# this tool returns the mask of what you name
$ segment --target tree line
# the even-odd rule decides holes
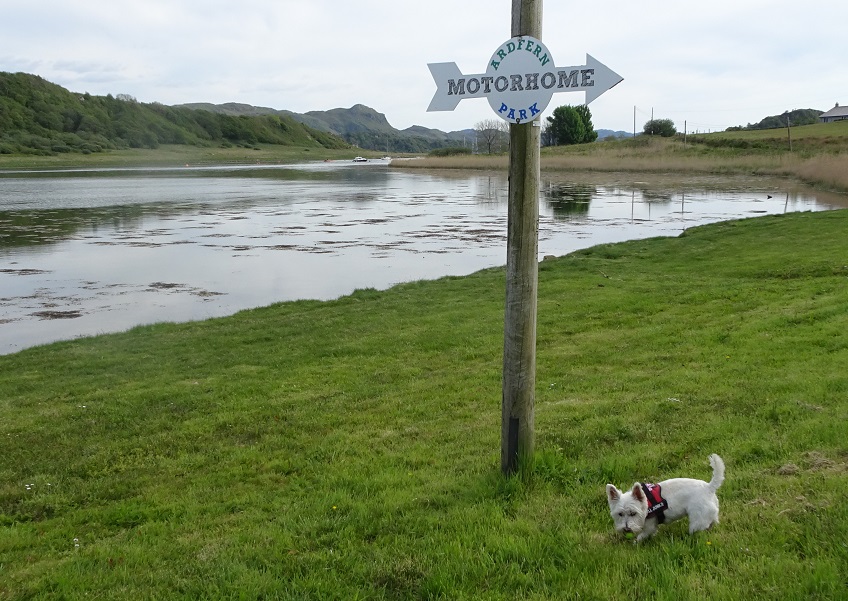
[[[587,143],[597,141],[598,135],[594,128],[590,109],[585,105],[572,106],[566,105],[556,108],[543,124],[541,139],[542,146],[566,145]],[[502,151],[508,148],[509,138],[509,124],[501,119],[493,118],[478,122],[475,126],[477,151],[489,154]]]
[[[552,113],[543,124],[541,139],[542,146],[553,146],[591,143],[597,141],[598,134],[593,125],[591,111],[587,105],[564,105],[554,109]],[[500,119],[494,118],[481,121],[475,125],[477,152],[490,154],[507,150],[509,142],[509,123]],[[667,137],[675,135],[677,132],[673,121],[669,119],[652,119],[644,124],[643,134]]]
[[[759,122],[755,124],[750,123],[745,126],[736,126],[728,128],[726,131],[731,131],[754,130],[780,128],[791,126],[795,126],[808,125],[818,123],[819,117],[823,112],[815,109],[795,109],[791,111],[787,111],[781,115],[774,115],[766,117]]]

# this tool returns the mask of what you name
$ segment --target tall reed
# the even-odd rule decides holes
[[[715,149],[683,144],[681,140],[637,140],[606,142],[574,147],[543,149],[541,160],[542,171],[575,171],[681,173],[738,173],[787,176],[797,178],[811,184],[839,191],[848,191],[848,153],[842,152],[837,154],[821,153],[810,156],[787,152],[741,152],[725,149]],[[392,162],[393,166],[402,168],[503,170],[508,168],[508,157],[504,155],[476,155],[456,157],[432,157]]]

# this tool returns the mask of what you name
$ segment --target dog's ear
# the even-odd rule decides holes
[[[642,488],[639,483],[634,483],[632,490],[632,494],[635,499],[640,502],[647,501]]]
[[[615,486],[611,484],[606,484],[606,491],[608,499],[608,502],[611,507],[618,502],[621,497],[621,492]]]

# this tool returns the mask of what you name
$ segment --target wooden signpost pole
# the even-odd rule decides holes
[[[464,99],[486,97],[495,113],[510,124],[510,148],[505,323],[503,371],[501,463],[504,474],[510,474],[533,462],[538,264],[538,223],[539,217],[541,116],[554,93],[584,91],[586,105],[623,80],[620,76],[587,53],[585,65],[556,66],[548,49],[541,40],[542,20],[542,0],[512,0],[512,37],[497,48],[483,73],[464,74],[454,62],[427,63],[437,87],[427,111],[452,111]]]
[[[538,236],[540,161],[540,128],[538,120],[510,124],[510,147],[505,321],[503,366],[502,428],[501,465],[503,473],[512,474],[532,459],[534,444],[534,423],[538,262]],[[542,0],[512,0],[512,36],[530,36],[541,40],[542,20]]]

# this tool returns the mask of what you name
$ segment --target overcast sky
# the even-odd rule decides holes
[[[33,73],[77,93],[134,95],[139,101],[172,104],[195,102],[236,102],[302,112],[365,104],[384,114],[398,130],[417,125],[449,131],[468,128],[495,115],[484,98],[463,100],[454,112],[426,112],[436,88],[426,63],[455,61],[463,73],[482,73],[494,51],[510,37],[511,0],[11,0],[0,0],[0,71]],[[544,0],[542,37],[557,66],[584,65],[587,51],[625,79],[590,105],[595,128],[633,131],[635,113],[638,131],[651,116],[673,119],[680,131],[716,131],[796,108],[828,109],[848,102],[848,0],[824,0],[807,4],[778,0],[713,0],[707,3],[670,0],[575,2]],[[583,103],[584,92],[555,94],[545,115],[558,105]]]

